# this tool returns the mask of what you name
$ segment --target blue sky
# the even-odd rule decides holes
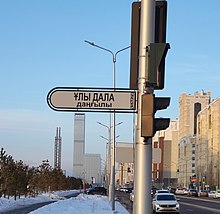
[[[23,160],[30,164],[38,164],[45,159],[49,159],[53,166],[53,151],[55,132],[56,127],[62,127],[63,148],[62,153],[63,157],[62,162],[63,168],[71,173],[73,149],[73,113],[56,112],[47,107],[46,96],[50,89],[57,86],[90,87],[112,87],[113,66],[110,54],[87,44],[83,40],[89,40],[114,52],[130,45],[131,17],[131,7],[132,1],[124,0],[111,0],[107,1],[95,0],[91,1],[55,0],[0,0],[0,71],[1,75],[0,94],[0,134],[1,138],[0,145],[17,160]],[[196,91],[211,91],[213,99],[219,96],[220,69],[219,52],[220,46],[219,39],[220,29],[219,24],[220,18],[218,9],[220,5],[220,0],[209,1],[168,0],[168,12],[167,41],[171,46],[166,59],[166,75],[165,90],[154,92],[159,96],[171,96],[171,103],[170,108],[156,115],[174,118],[178,117],[178,98],[184,92],[192,94]],[[107,129],[98,125],[96,121],[109,125],[109,115],[98,113],[86,113],[86,153],[100,153],[105,160],[105,141],[99,135],[107,136]],[[126,50],[120,53],[117,58],[116,71],[116,87],[129,87],[129,63],[130,51]],[[133,114],[121,114],[116,117],[116,122],[123,122],[117,129],[118,141],[132,142]]]

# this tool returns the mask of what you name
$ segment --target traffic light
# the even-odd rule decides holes
[[[137,1],[139,2],[133,2],[132,5],[132,10],[131,31],[131,43],[130,64],[130,89],[134,89],[134,90],[138,89],[138,80],[139,60],[139,56],[140,34],[141,5],[141,1]],[[162,0],[160,1],[155,1],[155,37],[154,42],[157,43],[166,43],[166,34],[167,12],[167,1]],[[163,73],[165,66],[165,60],[163,60],[160,64],[159,71],[162,71],[159,74],[158,78],[160,79],[160,84],[155,86],[157,87],[154,89],[163,89],[164,87],[164,81],[163,83],[164,77],[164,71]]]
[[[129,166],[127,169],[127,172],[131,172],[131,170]]]
[[[130,89],[138,89],[138,79],[139,61],[139,54],[140,36],[140,30],[141,6],[141,2],[133,2],[132,5],[132,9],[131,32],[131,36],[130,63]]]
[[[206,182],[206,177],[204,175],[202,178],[202,183],[205,184]]]
[[[165,98],[159,97],[155,97],[155,95],[153,94],[143,94],[142,96],[141,121],[141,136],[144,137],[153,137],[156,132],[156,131],[163,130],[169,127],[170,118],[154,118],[154,116],[157,110],[160,110],[165,109],[169,106],[170,102],[170,97],[163,97]]]
[[[148,58],[145,59],[148,60],[146,64],[148,66],[146,70],[148,78],[148,82],[147,83],[148,85],[153,87],[156,90],[163,89],[164,87],[165,67],[165,58],[168,51],[169,48],[170,50],[170,46],[169,43],[151,43],[148,52]]]

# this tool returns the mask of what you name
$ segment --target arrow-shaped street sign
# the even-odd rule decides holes
[[[58,87],[52,89],[47,96],[47,102],[50,108],[57,111],[91,111],[95,112],[99,111],[103,112],[110,111],[120,112],[122,113],[135,112],[136,107],[135,96],[135,92],[128,89],[119,89],[97,88],[90,89],[86,88],[62,87]]]

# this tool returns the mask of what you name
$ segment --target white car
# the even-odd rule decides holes
[[[220,198],[220,190],[217,190],[213,198]]]
[[[170,193],[159,193],[157,194],[156,194],[152,202],[153,212],[154,213],[160,213],[164,212],[169,213],[179,213],[180,211],[180,207],[174,194]]]
[[[176,195],[187,195],[188,193],[187,189],[185,188],[177,188],[175,192]]]
[[[210,197],[214,198],[215,194],[216,196],[216,191],[212,191],[208,192],[208,197]]]
[[[161,193],[169,193],[169,191],[165,189],[160,189],[162,190],[158,190],[157,189],[156,194]]]

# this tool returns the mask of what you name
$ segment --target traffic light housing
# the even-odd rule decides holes
[[[159,110],[165,109],[169,106],[170,102],[170,97],[155,97],[155,95],[153,94],[143,94],[142,96],[141,121],[141,136],[144,137],[153,137],[156,132],[156,131],[163,130],[169,127],[170,118],[154,118],[156,111]]]
[[[147,62],[149,62],[145,64],[148,66],[146,69],[147,74],[148,78],[147,82],[148,86],[152,86],[155,90],[163,89],[164,88],[165,68],[165,58],[168,51],[169,48],[170,50],[170,46],[169,43],[151,43],[149,48],[148,51],[148,58],[146,58]]]
[[[139,1],[137,2],[133,2],[132,5],[132,10],[131,31],[131,43],[130,64],[130,89],[134,89],[134,90],[138,89],[138,81],[139,59],[139,54],[140,36],[140,32],[141,2]],[[160,1],[155,1],[155,35],[154,42],[157,43],[166,43],[166,34],[167,12],[167,1],[162,0]],[[165,57],[164,60],[160,63],[159,70],[160,72],[158,77],[160,84],[156,85],[155,89],[157,90],[165,88],[164,87],[164,81],[165,61]]]

